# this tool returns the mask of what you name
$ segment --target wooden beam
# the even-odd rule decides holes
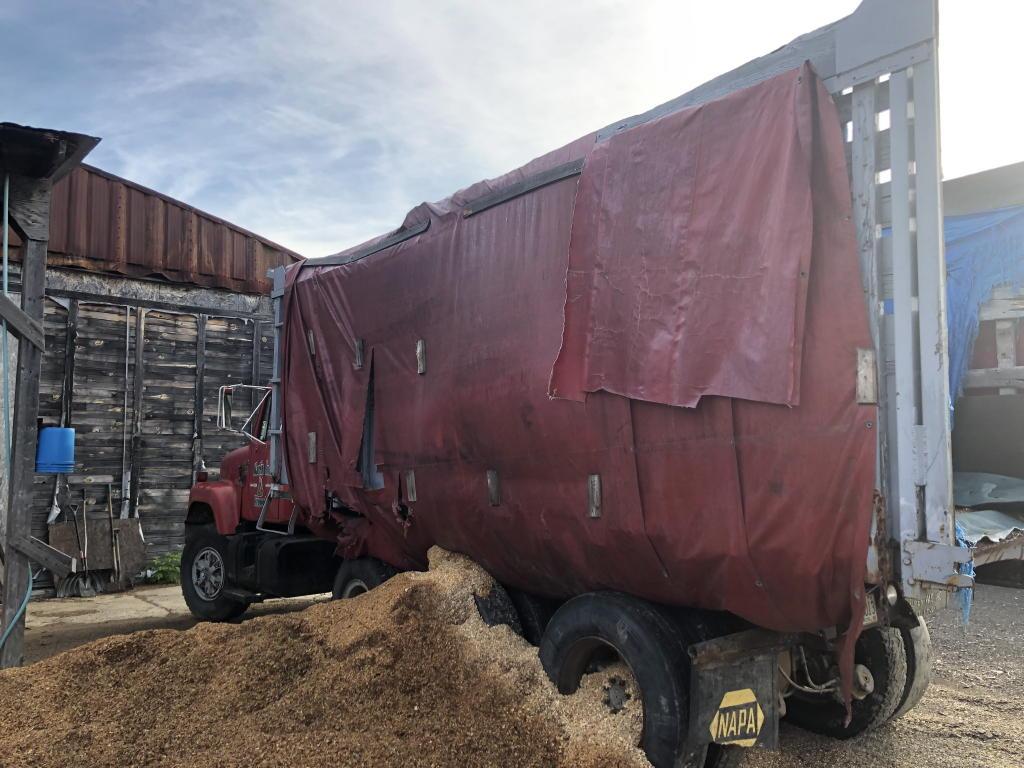
[[[25,313],[8,297],[0,293],[0,316],[7,324],[7,330],[13,333],[21,340],[34,346],[41,351],[45,348],[45,336],[42,323],[33,319]]]
[[[196,479],[196,473],[203,462],[203,420],[204,412],[206,331],[207,315],[199,314],[197,321],[196,366],[194,400],[193,408],[194,412],[193,457],[193,484]]]
[[[1013,366],[1015,367],[979,369],[968,370],[965,375],[964,384],[965,389],[988,388],[1014,388],[1014,391],[1024,388],[1024,366]]]
[[[77,571],[77,563],[76,559],[40,540],[34,537],[30,536],[26,538],[19,538],[11,541],[11,546],[21,554],[48,570],[56,576],[63,578]]]
[[[194,314],[203,313],[216,316],[244,318],[259,317],[269,321],[271,314],[268,298],[262,295],[238,294],[210,288],[176,285],[164,282],[97,273],[68,267],[54,268],[48,269],[46,292],[47,296],[79,300],[85,302],[152,309]],[[11,281],[11,292],[20,292],[16,274]]]
[[[236,319],[248,319],[253,317],[253,313],[242,310],[225,309],[194,304],[187,304],[138,298],[126,298],[110,294],[89,292],[70,289],[53,288],[46,291],[46,296],[74,299],[81,301],[123,307],[152,309],[180,313],[192,314],[205,313],[209,315]],[[18,284],[12,284],[11,292],[17,292]],[[270,315],[263,315],[264,319],[269,320]]]
[[[75,357],[75,349],[78,337],[79,305],[77,300],[72,300],[68,306],[66,322],[64,365],[64,376],[62,390],[62,426],[67,427],[72,426],[72,412],[74,381]]]
[[[10,222],[23,240],[48,241],[50,208],[51,184],[48,180],[34,179],[11,174],[10,181],[9,214]]]
[[[1024,318],[1024,296],[1016,295],[1017,296],[999,297],[995,296],[980,307],[979,316],[980,321],[1002,320],[1006,319],[1010,320]]]
[[[131,313],[129,308],[125,308],[124,366],[122,410],[122,440],[121,463],[121,481],[120,485],[121,499],[120,519],[128,519],[130,511],[130,487],[131,467],[128,447],[130,442],[128,415],[129,401],[129,374],[131,322]]]
[[[1003,369],[1016,367],[1016,321],[1011,318],[995,320],[997,363],[997,368]],[[995,288],[992,295],[993,299],[1004,300],[1011,300],[1014,294],[1008,285],[1002,285]],[[999,395],[1009,395],[1016,394],[1016,389],[1012,387],[1003,387],[999,389]]]
[[[997,368],[1002,370],[1015,368],[1017,363],[1016,358],[1016,320],[999,320],[995,322],[996,330]],[[1016,389],[1012,387],[1004,387],[999,390],[1000,395],[1016,394]]]
[[[12,438],[10,482],[6,521],[6,534],[9,543],[29,539],[32,507],[32,489],[37,441],[37,422],[42,350],[31,344],[19,344],[18,364]],[[23,660],[24,619],[13,621],[25,596],[31,588],[29,557],[11,545],[6,552],[3,597],[3,627],[11,629],[8,639],[0,653],[0,667],[20,666]],[[23,247],[22,308],[29,318],[41,324],[43,317],[47,240],[28,239]]]
[[[110,474],[72,474],[66,476],[68,483],[78,485],[97,485],[112,484],[114,481],[114,476]]]
[[[250,383],[254,386],[258,386],[260,377],[261,330],[261,324],[258,320],[253,322],[252,353],[252,359],[251,378]],[[250,411],[255,410],[262,396],[262,393],[257,393],[256,390],[250,390]]]
[[[135,337],[133,383],[133,411],[129,461],[130,483],[129,497],[130,501],[130,511],[134,516],[138,517],[138,505],[140,470],[138,459],[141,451],[142,402],[143,398],[144,368],[145,310],[141,308],[136,308],[135,315]]]

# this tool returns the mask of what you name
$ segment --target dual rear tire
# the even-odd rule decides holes
[[[846,725],[846,707],[833,693],[813,694],[796,690],[787,698],[787,721],[806,730],[839,739],[848,739],[875,728],[887,720],[895,713],[907,682],[907,665],[906,656],[899,630],[889,627],[873,627],[862,632],[855,646],[855,663],[866,667],[873,679],[873,690],[861,699],[853,699],[851,703],[851,721]]]
[[[919,617],[917,627],[910,629],[890,627],[872,627],[862,632],[855,647],[855,663],[866,667],[873,677],[873,690],[862,699],[851,701],[851,721],[846,725],[846,707],[831,694],[808,694],[797,690],[787,700],[787,720],[793,724],[812,732],[840,739],[849,739],[876,728],[888,721],[903,715],[919,703],[930,682],[932,669],[930,637],[924,619]]]
[[[624,664],[642,702],[642,728],[636,739],[655,768],[722,768],[739,764],[743,749],[714,745],[687,752],[690,676],[688,646],[731,631],[728,627],[716,625],[715,616],[700,612],[670,611],[638,599],[617,593],[590,593],[574,598],[560,607],[548,622],[540,642],[540,657],[546,672],[561,694],[576,693],[585,675],[592,673],[602,660],[617,659]],[[846,726],[846,707],[831,694],[792,694],[787,701],[788,721],[809,731],[841,739],[851,738],[906,713],[921,700],[931,677],[930,640],[925,620],[912,629],[874,627],[862,633],[856,645],[855,662],[870,670],[875,689],[862,699],[852,701],[852,721]]]

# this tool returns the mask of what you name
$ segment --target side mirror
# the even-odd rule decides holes
[[[234,432],[241,432],[240,427],[232,423],[232,404],[233,388],[229,386],[220,386],[218,394],[218,403],[217,426],[222,429]]]
[[[262,434],[261,427],[267,416],[267,409],[263,407],[272,392],[269,387],[244,384],[220,386],[218,392],[218,403],[217,424],[218,428],[250,437],[264,442],[265,438]],[[241,392],[242,401],[236,416],[232,406],[233,394]]]

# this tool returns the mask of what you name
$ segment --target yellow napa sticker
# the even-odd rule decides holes
[[[750,688],[728,692],[724,695],[717,711],[710,724],[711,740],[716,743],[747,747],[753,747],[763,726],[765,717],[754,693]]]

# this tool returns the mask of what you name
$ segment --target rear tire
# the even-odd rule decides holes
[[[893,718],[901,717],[915,707],[922,699],[931,681],[932,675],[932,656],[930,635],[924,618],[918,617],[919,625],[911,629],[899,628],[907,659],[907,680],[902,697]]]
[[[875,689],[863,699],[851,701],[852,718],[848,728],[844,725],[846,714],[845,707],[831,694],[814,695],[796,691],[787,700],[787,720],[808,731],[841,739],[848,739],[873,729],[892,717],[900,703],[907,683],[907,657],[899,630],[891,627],[872,627],[862,632],[856,643],[855,663],[864,665],[871,672]]]
[[[339,568],[334,581],[332,592],[333,599],[348,599],[356,597],[375,588],[389,579],[397,573],[396,569],[375,558],[360,558],[343,561]]]
[[[474,600],[479,614],[486,625],[492,627],[500,625],[508,626],[515,634],[523,636],[523,629],[515,607],[507,591],[499,583],[494,583],[486,595],[474,595]]]
[[[540,645],[540,657],[545,670],[562,694],[575,693],[591,663],[610,649],[627,665],[635,681],[643,707],[643,723],[640,745],[655,768],[702,768],[706,752],[702,746],[696,754],[684,754],[689,718],[688,698],[690,667],[685,642],[671,621],[654,605],[621,593],[586,593],[569,601],[559,608],[549,622]]]
[[[193,615],[200,620],[217,622],[230,620],[241,615],[246,611],[248,603],[227,596],[226,591],[229,587],[227,561],[227,539],[216,531],[215,526],[189,526],[182,555],[180,570],[182,591],[186,604]]]

